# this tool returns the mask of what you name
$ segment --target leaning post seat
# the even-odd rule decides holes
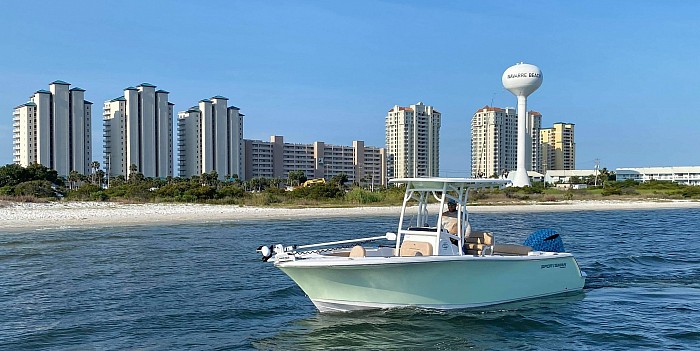
[[[494,243],[493,235],[491,232],[483,231],[472,231],[467,238],[466,236],[466,254],[471,255],[481,255],[483,251],[484,247],[493,245]]]
[[[414,241],[409,241],[405,240],[401,245],[399,252],[399,256],[405,257],[406,256],[429,256],[433,254],[433,249],[431,244],[426,242]]]
[[[493,254],[504,255],[526,255],[533,250],[532,247],[523,245],[513,244],[494,244],[493,247]]]

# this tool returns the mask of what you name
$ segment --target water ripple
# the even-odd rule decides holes
[[[574,212],[556,213],[472,214],[474,229],[492,229],[500,243],[521,243],[530,231],[544,227],[556,228],[562,235],[567,250],[575,253],[578,263],[588,275],[585,292],[473,310],[439,311],[411,308],[320,315],[301,289],[279,270],[261,262],[254,248],[269,243],[303,244],[323,240],[339,240],[391,231],[396,224],[393,217],[284,220],[265,222],[236,222],[146,227],[88,228],[5,233],[0,238],[0,349],[15,350],[53,349],[148,350],[177,349],[206,350],[254,349],[269,350],[301,349],[306,350],[389,349],[484,350],[603,349],[607,350],[652,349],[695,349],[700,343],[700,229],[700,209],[681,210]]]

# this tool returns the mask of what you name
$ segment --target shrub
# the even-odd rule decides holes
[[[686,186],[682,191],[682,196],[686,198],[700,198],[700,186]]]
[[[469,194],[469,199],[472,201],[474,201],[486,199],[488,198],[488,194],[487,191],[483,190],[485,191],[472,190]]]
[[[245,191],[241,188],[237,186],[232,185],[228,185],[222,187],[218,189],[217,194],[217,198],[241,198],[245,196]]]
[[[168,184],[161,187],[155,191],[155,195],[160,197],[174,199],[180,198],[186,191],[190,189],[190,184],[182,182],[178,183]],[[200,185],[198,184],[193,187],[199,187]]]
[[[0,195],[5,196],[9,196],[14,195],[14,187],[9,185],[4,186],[0,187]]]
[[[574,193],[570,188],[564,195],[565,200],[572,200],[574,196]]]
[[[335,199],[340,198],[344,195],[344,191],[336,186],[332,184],[319,184],[308,187],[304,187],[298,188],[289,193],[293,198],[307,198],[319,200],[324,199]]]
[[[56,197],[56,192],[53,190],[51,182],[44,180],[34,180],[32,181],[24,182],[17,185],[14,189],[14,194],[16,195],[33,196],[41,198],[47,198]]]
[[[105,201],[109,200],[109,196],[103,191],[99,191],[91,193],[89,199],[95,201]]]
[[[68,191],[67,198],[73,200],[85,200],[92,199],[92,194],[101,191],[101,188],[93,184],[86,183],[81,186],[77,189],[72,191]]]
[[[197,199],[200,200],[213,199],[216,195],[216,188],[206,185],[202,186],[191,188],[185,192],[185,195],[189,195],[193,196]]]
[[[522,187],[521,190],[526,194],[539,194],[543,192],[544,188],[544,186],[542,182],[535,182],[530,186]]]
[[[382,198],[379,194],[370,192],[359,188],[354,188],[345,195],[346,200],[352,203],[356,203],[363,204],[381,202]]]
[[[622,192],[620,188],[614,187],[608,187],[610,188],[605,188],[601,193],[602,196],[621,195],[622,195]]]

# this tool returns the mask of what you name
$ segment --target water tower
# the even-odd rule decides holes
[[[528,140],[528,132],[526,126],[528,122],[527,109],[527,97],[540,87],[542,83],[542,72],[537,66],[521,62],[508,68],[504,73],[502,77],[502,82],[504,87],[517,97],[518,105],[518,113],[517,166],[515,176],[512,180],[512,184],[517,187],[530,186],[529,178],[527,174],[526,163],[526,140]]]

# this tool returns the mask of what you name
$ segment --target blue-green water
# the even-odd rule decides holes
[[[583,293],[482,309],[442,312],[416,309],[321,315],[295,284],[272,265],[262,263],[255,249],[258,245],[272,243],[299,244],[376,235],[395,229],[396,217],[340,218],[220,223],[192,225],[32,231],[0,234],[0,350],[54,349],[59,350],[143,350],[326,349],[559,350],[700,349],[700,209],[679,210],[603,211],[518,214],[473,214],[472,219],[474,229],[491,229],[499,242],[522,242],[530,231],[547,226],[561,231],[567,250],[574,253],[589,277]]]

